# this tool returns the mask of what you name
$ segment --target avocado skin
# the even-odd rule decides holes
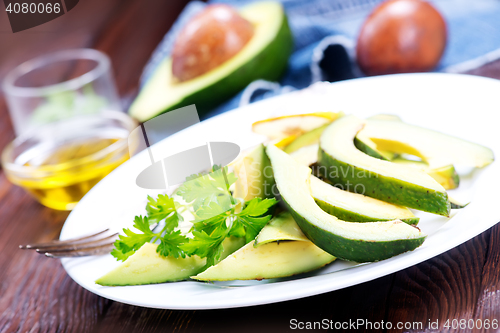
[[[362,141],[359,139],[355,137],[354,140],[354,144],[358,150],[359,150],[372,157],[383,160],[390,160],[381,154],[376,150],[370,147]]]
[[[333,177],[331,171],[324,176],[335,184],[340,184],[344,186],[350,184],[353,188],[357,185],[363,186],[365,191],[365,195],[387,202],[432,213],[449,217],[450,210],[450,204],[446,193],[426,189],[417,185],[389,177],[379,175],[354,166],[335,159],[320,148],[318,155],[318,160],[319,164],[327,168],[332,168],[340,171],[336,173],[337,178]],[[358,172],[365,176],[358,179]]]
[[[371,262],[383,260],[400,254],[409,251],[411,251],[422,245],[427,236],[413,239],[406,239],[390,241],[368,241],[348,239],[334,234],[317,226],[309,222],[293,210],[283,197],[282,199],[296,222],[304,233],[315,245],[339,259],[358,262]]]
[[[339,207],[333,206],[321,200],[315,198],[315,202],[317,203],[319,207],[329,214],[334,216],[341,220],[348,222],[367,222],[386,221],[390,221],[387,219],[377,219],[364,215],[349,211],[345,209]],[[419,217],[413,217],[415,218],[400,219],[401,221],[411,225],[417,225],[419,221]]]
[[[249,84],[255,80],[260,79],[271,81],[278,81],[284,73],[288,64],[288,59],[292,52],[293,48],[293,37],[291,33],[286,15],[283,15],[283,23],[274,41],[272,42],[257,55],[242,65],[236,70],[219,81],[205,87],[190,95],[186,96],[179,102],[167,108],[157,115],[180,108],[192,104],[196,104],[197,110],[201,116],[205,115],[212,109],[235,95]],[[269,62],[269,55],[273,55],[275,58]],[[168,90],[164,92],[168,95]]]

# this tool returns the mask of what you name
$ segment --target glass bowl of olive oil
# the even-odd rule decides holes
[[[23,188],[45,206],[59,210],[71,210],[90,189],[109,173],[129,158],[128,139],[129,134],[137,125],[135,121],[122,112],[116,111],[110,111],[97,114],[83,115],[44,125],[36,131],[32,131],[18,137],[5,148],[2,154],[2,164],[6,175],[11,182]]]

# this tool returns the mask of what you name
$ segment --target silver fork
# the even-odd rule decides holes
[[[61,241],[62,240],[55,240],[50,242],[21,245],[18,248],[23,249],[34,250],[38,253],[45,254],[45,256],[52,258],[79,257],[97,255],[109,253],[112,250],[114,241],[118,238],[118,233],[114,233],[108,236],[109,228],[96,233],[84,236]]]

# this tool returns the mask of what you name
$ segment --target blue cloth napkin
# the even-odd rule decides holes
[[[361,26],[368,15],[383,0],[282,0],[294,38],[294,51],[289,60],[289,66],[284,76],[278,84],[260,80],[252,83],[235,97],[203,116],[206,118],[251,102],[296,89],[301,89],[319,80],[334,81],[364,76],[358,68],[354,59],[356,38]],[[486,63],[500,58],[500,0],[435,0],[431,2],[443,15],[447,23],[448,31],[448,42],[445,52],[436,70],[442,72],[462,72],[481,66]],[[191,17],[201,11],[207,4],[197,1],[191,1],[185,8],[175,23],[154,52],[142,75],[141,84],[146,82],[162,60],[169,55],[178,32]],[[208,3],[225,3],[239,7],[255,1],[249,0],[212,0]]]

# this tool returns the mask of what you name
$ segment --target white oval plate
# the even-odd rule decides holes
[[[404,121],[434,129],[488,146],[493,150],[496,157],[500,156],[499,124],[500,106],[498,99],[500,81],[479,77],[444,74],[406,74],[359,79],[330,84],[317,84],[309,88],[252,104],[218,116],[191,127],[164,140],[152,147],[155,157],[159,159],[210,141],[228,141],[238,143],[243,150],[261,142],[265,139],[251,132],[251,125],[254,121],[281,115],[319,111],[340,111],[365,117],[380,113],[391,113],[401,116]],[[454,198],[473,201],[463,210],[454,210],[451,219],[420,212],[415,212],[421,219],[419,226],[429,236],[422,246],[414,251],[380,262],[355,266],[346,262],[339,261],[310,274],[287,279],[256,281],[241,281],[211,284],[192,281],[141,286],[117,287],[104,287],[93,283],[96,279],[119,264],[110,255],[62,260],[62,264],[70,276],[83,287],[96,294],[120,302],[146,307],[172,309],[210,309],[248,306],[290,300],[336,290],[368,281],[404,269],[440,254],[472,238],[500,221],[497,192],[500,187],[500,164],[496,162],[482,170],[477,170],[461,177],[460,189],[452,191]],[[94,187],[81,201],[69,216],[61,233],[61,239],[76,237],[107,228],[118,229],[131,226],[134,215],[143,214],[147,196],[159,193],[138,188],[135,183],[136,176],[151,163],[147,154],[143,152],[118,168]]]

